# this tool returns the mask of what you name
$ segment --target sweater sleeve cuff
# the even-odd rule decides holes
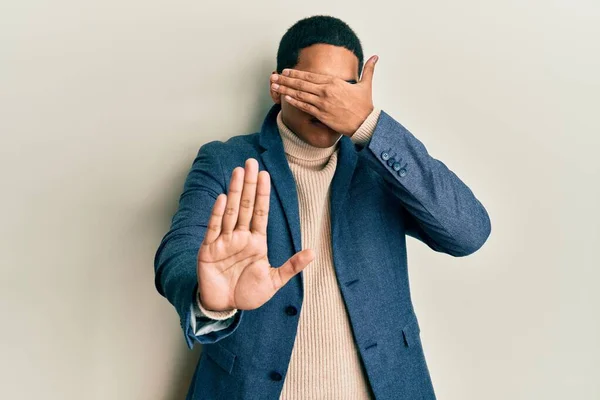
[[[219,311],[209,310],[203,307],[200,301],[200,297],[198,291],[196,294],[196,304],[197,308],[196,312],[198,312],[203,316],[216,320],[224,320],[229,318],[236,314],[237,309],[228,310],[224,311]]]
[[[355,144],[365,145],[370,139],[373,133],[382,109],[375,107],[372,111],[363,122],[359,128],[353,134],[350,138]]]

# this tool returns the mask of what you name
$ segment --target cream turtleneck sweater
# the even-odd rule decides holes
[[[296,182],[300,219],[302,249],[312,248],[316,257],[303,271],[304,296],[299,319],[297,333],[281,395],[280,400],[320,399],[335,400],[373,399],[365,371],[362,366],[341,292],[337,283],[332,254],[330,212],[330,184],[336,169],[339,149],[338,141],[330,147],[324,148],[315,147],[303,141],[284,124],[281,111],[276,118],[288,162]],[[367,139],[372,133],[378,114],[375,110],[351,138],[355,142]]]
[[[277,116],[277,123],[288,163],[294,177],[297,189],[301,232],[302,249],[312,248],[316,257],[303,271],[304,296],[295,340],[281,395],[280,400],[319,399],[328,400],[362,400],[374,398],[356,346],[343,298],[337,283],[332,254],[330,214],[330,184],[336,169],[339,149],[338,141],[330,147],[320,148],[306,143],[284,124],[281,109]],[[374,131],[381,109],[375,108],[351,138],[354,143],[366,144]],[[207,310],[198,304],[201,314],[218,319],[217,323],[229,322],[237,310],[218,312]],[[217,329],[225,329],[230,323],[224,323]]]

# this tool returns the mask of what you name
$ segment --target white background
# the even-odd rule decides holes
[[[468,184],[490,213],[493,232],[482,250],[465,259],[438,254],[411,238],[409,260],[413,298],[421,325],[426,356],[439,400],[600,399],[599,215],[600,4],[596,1],[367,1],[241,2],[237,3],[152,0],[67,1],[3,0],[0,6],[0,209],[1,399],[182,399],[201,349],[187,350],[174,308],[154,290],[153,256],[162,236],[166,233],[188,170],[200,146],[208,141],[257,131],[271,103],[267,86],[281,35],[298,19],[315,14],[333,14],[348,23],[362,40],[366,57],[380,55],[374,78],[374,102],[412,131],[428,149]]]

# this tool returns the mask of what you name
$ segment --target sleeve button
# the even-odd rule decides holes
[[[399,170],[401,166],[400,167],[400,163],[396,162],[395,162],[392,167],[393,167],[394,170],[397,171]]]
[[[381,158],[385,161],[387,161],[390,157],[389,153],[388,153],[384,151],[383,153],[382,151]]]
[[[406,169],[402,168],[398,170],[398,174],[402,177],[404,177],[405,176],[407,172]]]

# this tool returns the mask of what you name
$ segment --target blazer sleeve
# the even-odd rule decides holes
[[[156,290],[174,306],[180,318],[180,324],[188,347],[192,349],[195,342],[204,344],[216,342],[232,334],[240,324],[244,311],[240,310],[235,313],[232,323],[225,329],[198,336],[194,332],[191,321],[192,315],[190,311],[196,301],[197,291],[197,255],[205,234],[214,203],[218,195],[225,192],[225,181],[219,157],[220,141],[212,141],[201,146],[185,180],[183,192],[180,196],[178,208],[172,219],[170,228],[161,241],[155,254],[154,261]]]
[[[375,109],[363,124],[365,128],[359,130],[359,138],[351,140],[361,145],[358,149],[359,157],[365,158],[370,166],[382,177],[401,206],[405,219],[406,234],[420,240],[436,251],[446,253],[456,257],[464,256],[474,253],[485,243],[491,232],[491,222],[487,211],[468,186],[442,162],[431,156],[424,145],[407,129],[383,110]]]

